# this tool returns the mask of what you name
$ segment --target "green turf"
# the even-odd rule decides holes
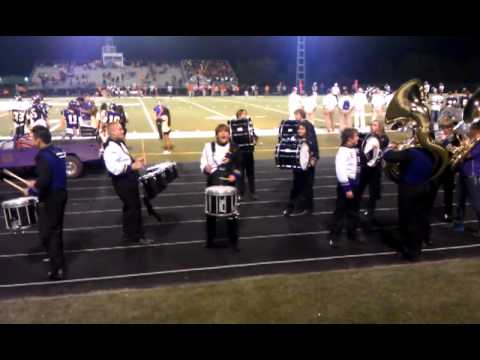
[[[0,302],[0,323],[478,323],[480,319],[480,263],[477,258],[436,262],[306,274],[250,277],[227,281],[156,288],[145,290],[131,290],[115,291],[49,298],[24,298]]]

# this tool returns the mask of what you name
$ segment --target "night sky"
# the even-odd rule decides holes
[[[435,57],[442,61],[449,61],[451,72],[454,66],[462,67],[464,62],[473,59],[480,59],[480,48],[474,46],[474,37],[317,37],[311,36],[307,38],[307,77],[328,77],[328,75],[364,78],[375,76],[375,65],[380,59],[394,67],[408,55],[420,53]],[[165,37],[127,37],[115,36],[114,41],[119,50],[123,52],[127,59],[144,59],[158,62],[188,58],[226,58],[234,64],[238,61],[268,56],[278,62],[278,70],[282,72],[294,68],[296,52],[296,36],[272,36],[186,37],[169,36]],[[46,60],[74,60],[80,63],[100,58],[100,49],[106,37],[100,36],[62,37],[0,37],[0,75],[29,75],[35,61]],[[406,76],[411,74],[400,74]]]

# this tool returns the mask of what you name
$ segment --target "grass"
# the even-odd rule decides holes
[[[24,298],[0,302],[0,323],[232,323],[465,323],[480,323],[480,262],[476,259],[467,259],[371,268],[293,275],[259,276],[219,282],[162,287],[145,290],[126,290],[47,298]]]

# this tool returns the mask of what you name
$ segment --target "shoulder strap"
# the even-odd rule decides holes
[[[216,146],[215,147],[215,142],[211,142],[211,145],[212,155],[215,154]]]

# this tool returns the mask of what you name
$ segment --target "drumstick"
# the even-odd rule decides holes
[[[222,180],[229,181],[229,178],[221,177],[219,177],[219,180]]]
[[[24,189],[19,186],[15,183],[14,182],[7,179],[3,179],[3,181],[10,185],[18,190],[23,193],[24,191]]]
[[[7,173],[5,174],[9,175],[14,178],[22,182],[27,185],[28,185],[28,181],[22,178],[10,171],[6,169],[3,169],[4,173]]]

